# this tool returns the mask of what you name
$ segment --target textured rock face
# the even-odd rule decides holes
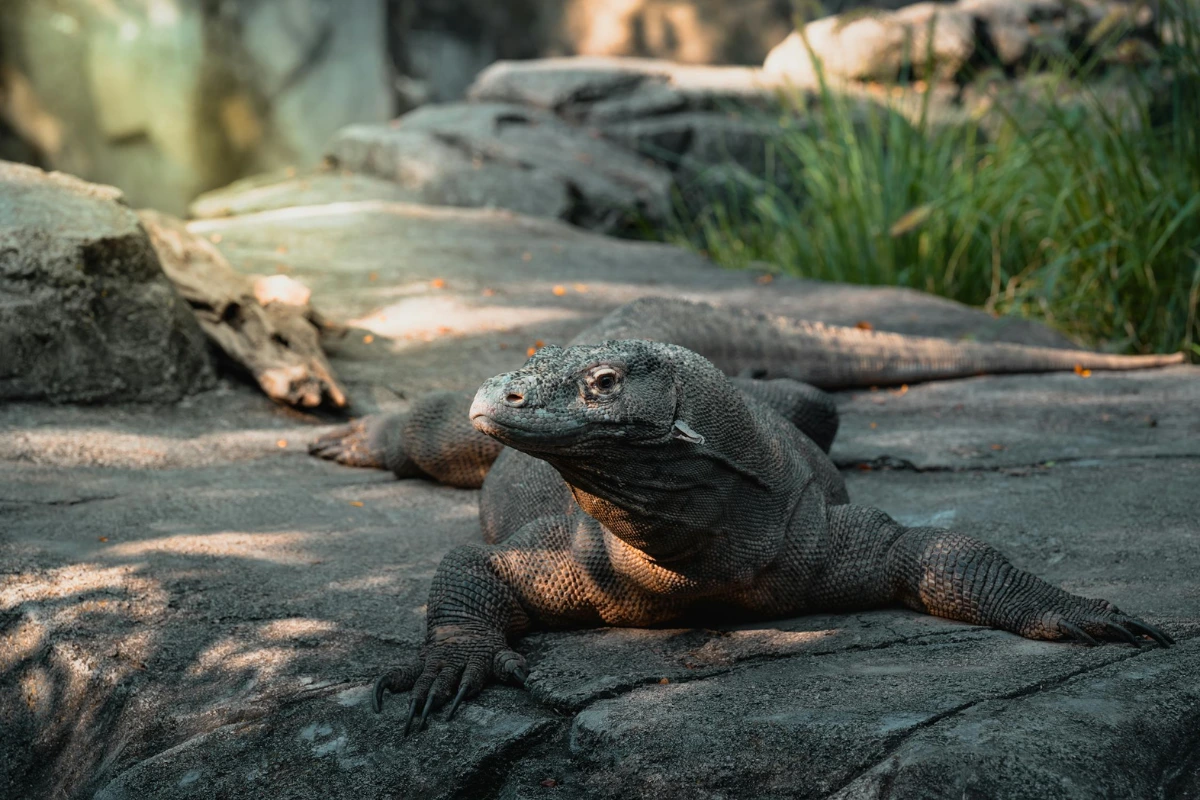
[[[88,184],[62,174],[47,174],[35,168],[0,161],[0,399],[43,399],[60,402],[171,401],[214,383],[205,340],[191,312],[164,275],[144,228],[115,189]]]
[[[1165,628],[1180,640],[1171,650],[1039,642],[900,610],[814,615],[728,626],[707,618],[688,629],[605,629],[539,633],[518,643],[531,668],[529,691],[492,685],[449,720],[439,711],[421,733],[403,737],[403,697],[372,715],[368,695],[372,677],[408,659],[421,640],[430,581],[439,558],[455,546],[479,541],[476,494],[314,460],[302,452],[322,421],[277,406],[246,385],[200,395],[185,406],[102,408],[0,403],[0,797],[161,800],[219,797],[379,800],[398,797],[605,798],[887,797],[998,798],[1190,797],[1197,785],[1196,731],[1200,729],[1200,596],[1196,595],[1195,486],[1200,477],[1200,368],[1182,366],[1160,371],[987,377],[837,395],[843,425],[833,451],[855,502],[881,507],[905,525],[946,525],[997,544],[1019,565],[1083,595],[1104,596]],[[330,358],[362,410],[403,410],[408,400],[432,389],[462,389],[521,364],[535,342],[561,343],[617,304],[645,295],[678,296],[902,332],[1061,345],[1059,335],[1025,320],[1003,319],[916,291],[834,285],[718,269],[692,253],[659,244],[611,240],[557,222],[493,210],[425,207],[370,199],[193,222],[244,273],[285,266],[332,316],[354,326]]]
[[[209,3],[198,0],[162,0],[100,4],[82,0],[48,4],[35,0],[11,0],[0,5],[0,92],[6,99],[5,115],[46,166],[123,188],[133,204],[181,214],[195,194],[249,173],[317,162],[328,136],[347,123],[386,120],[392,113],[382,0],[262,0],[240,3]]]
[[[626,58],[582,57],[498,62],[480,74],[468,93],[476,101],[506,102],[553,110],[564,118],[602,133],[606,138],[665,166],[686,189],[699,172],[715,167],[743,169],[754,175],[764,175],[768,142],[779,132],[774,120],[754,112],[781,107],[778,83],[757,68],[693,66],[658,60]]]
[[[660,223],[669,211],[671,176],[664,170],[546,111],[503,103],[463,103],[422,107],[388,126],[352,126],[340,132],[331,143],[328,156],[337,166],[391,180],[417,193],[423,202],[439,205],[506,208],[531,215],[563,219],[589,229],[605,232],[619,231],[639,220]]]

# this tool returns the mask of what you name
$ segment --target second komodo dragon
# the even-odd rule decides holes
[[[838,425],[833,400],[810,384],[831,388],[905,382],[988,373],[1156,366],[1179,362],[1180,356],[1124,357],[1012,345],[958,343],[823,326],[674,300],[644,299],[621,307],[564,348],[543,347],[519,370],[490,379],[474,394],[441,393],[421,398],[408,415],[368,418],[317,440],[311,451],[346,464],[393,469],[399,477],[429,477],[455,486],[482,487],[481,520],[486,545],[457,547],[444,557],[431,584],[425,643],[415,663],[381,676],[374,687],[373,708],[380,710],[385,693],[411,690],[405,730],[453,698],[450,713],[491,680],[526,681],[524,658],[511,648],[512,639],[534,629],[652,625],[682,619],[778,618],[807,612],[864,609],[900,604],[929,614],[999,628],[1030,638],[1172,643],[1171,636],[1105,602],[1067,593],[1014,566],[992,546],[947,529],[903,527],[879,510],[850,504],[843,480],[827,454]]]

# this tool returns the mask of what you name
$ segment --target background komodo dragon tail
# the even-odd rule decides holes
[[[707,304],[667,298],[643,298],[622,306],[576,337],[572,344],[595,344],[614,339],[644,339],[681,345],[706,357],[727,374],[763,378],[787,377],[826,389],[902,384],[987,374],[1069,371],[1078,367],[1090,370],[1124,370],[1158,367],[1184,363],[1184,354],[1130,356],[1004,343],[990,343],[911,336],[830,325],[737,309],[716,308]]]

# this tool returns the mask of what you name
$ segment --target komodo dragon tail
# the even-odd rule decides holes
[[[911,336],[836,326],[667,298],[645,298],[623,305],[576,338],[573,343],[597,343],[611,339],[647,339],[678,344],[703,355],[728,374],[761,377],[788,377],[828,389],[900,384],[990,374],[1085,370],[1127,370],[1167,366],[1185,362],[1184,354],[1130,356],[1004,343],[990,343]]]

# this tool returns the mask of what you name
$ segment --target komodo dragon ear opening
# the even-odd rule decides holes
[[[671,434],[673,439],[678,439],[695,444],[705,444],[705,437],[692,429],[687,423],[682,420],[676,420],[673,425]]]

